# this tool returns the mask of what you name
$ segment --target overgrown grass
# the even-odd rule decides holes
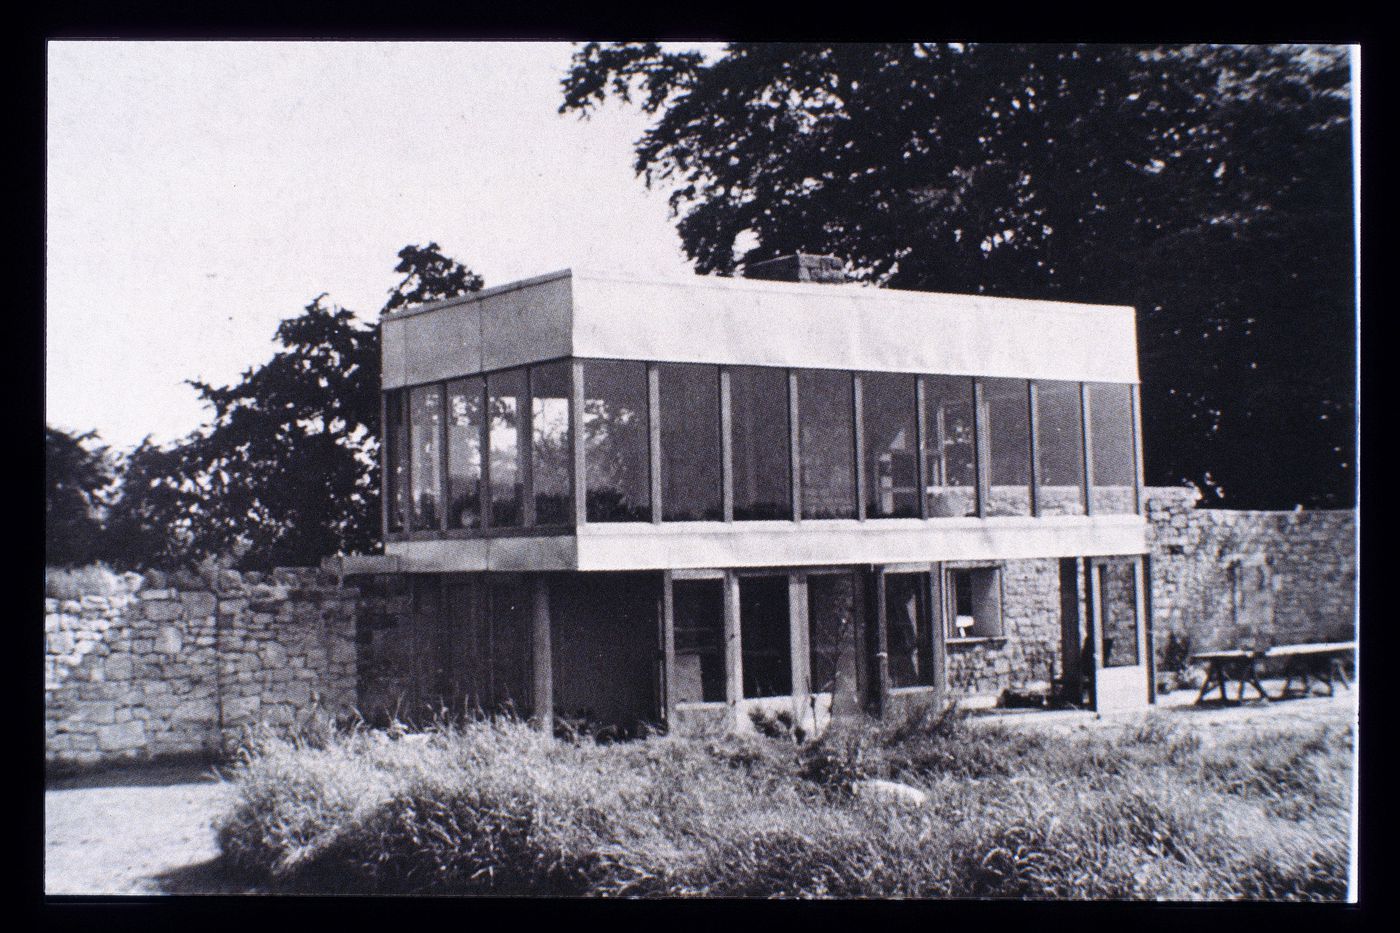
[[[602,746],[586,738],[552,744],[520,722],[497,720],[400,736],[363,730],[297,741],[264,736],[249,744],[236,771],[238,798],[218,830],[229,866],[272,889],[335,892],[413,892],[638,896],[979,897],[1162,899],[1339,899],[1345,896],[1351,734],[1333,727],[1306,734],[1265,735],[1205,750],[1195,736],[1155,716],[1127,732],[1052,736],[976,722],[956,713],[927,714],[895,725],[852,724],[805,745],[764,737],[689,740],[664,737]],[[878,777],[903,781],[930,792],[926,806],[902,805],[852,793],[857,781]]]

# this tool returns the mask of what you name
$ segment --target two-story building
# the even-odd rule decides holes
[[[844,711],[882,712],[919,702],[1053,683],[1064,696],[1106,708],[1152,702],[1135,327],[1133,308],[890,290],[830,282],[831,262],[801,255],[765,263],[746,278],[665,278],[563,271],[388,315],[383,319],[384,535],[388,564],[407,577],[419,625],[411,703],[456,709],[512,706],[545,722],[551,714],[630,728],[646,722],[682,730],[707,721],[742,727],[754,709],[787,710],[809,729]]]

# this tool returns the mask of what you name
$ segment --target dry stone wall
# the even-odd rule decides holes
[[[1048,686],[1063,673],[1060,658],[1060,596],[1058,559],[1011,560],[1002,565],[1003,607],[1003,637],[950,642],[946,651],[949,694],[961,697],[996,695],[1006,688],[1019,689]]]
[[[106,593],[71,599],[45,599],[45,679],[47,762],[52,766],[90,766],[110,761],[184,755],[216,757],[235,749],[246,727],[265,722],[279,727],[305,722],[319,711],[335,716],[353,710],[356,700],[355,623],[357,594],[317,571],[297,568],[265,575],[224,572],[207,581],[188,577],[172,582],[162,575],[125,575]]]

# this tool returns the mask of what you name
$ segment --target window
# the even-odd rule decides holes
[[[890,573],[884,575],[886,605],[885,614],[889,678],[891,687],[934,686],[932,652],[932,642],[927,599],[928,575],[924,573]]]
[[[731,404],[733,478],[733,517],[738,520],[791,519],[791,458],[788,401],[788,378],[786,370],[766,367],[734,367],[729,369]]]
[[[1131,514],[1136,512],[1136,468],[1131,386],[1124,384],[1089,383],[1088,394],[1092,458],[1091,494],[1094,513],[1102,514]]]
[[[865,454],[866,517],[919,517],[919,482],[918,478],[915,376],[868,372],[862,376],[862,413]]]
[[[660,396],[661,472],[663,515],[665,521],[721,520],[723,516],[721,482],[721,456],[718,366],[691,364],[660,364]]]
[[[675,648],[673,693],[678,702],[722,702],[726,700],[725,660],[723,647],[724,585],[722,580],[677,580],[672,583],[674,615],[674,640]]]
[[[452,381],[447,384],[448,528],[473,529],[481,527],[481,441],[485,380],[479,377]]]
[[[571,377],[571,364],[565,360],[531,367],[530,372],[532,447],[532,480],[534,499],[534,523],[538,526],[563,525],[572,524],[572,500],[570,484],[571,460],[569,401]]]
[[[1071,515],[1084,513],[1083,486],[1083,426],[1079,383],[1048,381],[1035,383],[1038,477],[1037,510],[1040,515]]]
[[[986,515],[1030,515],[1029,474],[1030,459],[1028,385],[1026,380],[991,378],[982,380],[984,416],[988,436],[990,488]]]
[[[1098,594],[1100,602],[1101,652],[1103,667],[1136,666],[1139,662],[1135,561],[1116,560],[1098,563]]]
[[[411,453],[410,466],[411,512],[412,530],[435,529],[439,527],[439,505],[441,493],[441,468],[443,417],[442,385],[419,386],[410,391],[410,433]]]
[[[852,374],[832,371],[807,370],[798,372],[798,392],[802,518],[811,519],[855,518],[854,413]]]
[[[928,474],[926,481],[927,513],[928,517],[970,517],[976,515],[977,492],[973,381],[970,377],[924,376],[925,408],[924,441]]]
[[[489,604],[488,627],[490,695],[495,708],[513,708],[522,715],[529,715],[531,711],[532,686],[530,680],[530,659],[532,622],[530,589],[522,578],[514,575],[497,575],[490,579],[488,592]]]
[[[407,491],[409,445],[403,410],[404,392],[400,390],[385,393],[385,465],[388,529],[391,534],[404,531],[406,519],[404,501]]]
[[[950,568],[946,573],[945,597],[946,601],[945,616],[947,623],[946,631],[948,639],[994,638],[1003,636],[1001,576],[999,567],[979,568]]]
[[[742,577],[739,582],[743,691],[744,698],[787,696],[792,692],[788,577],[784,576]]]
[[[808,578],[810,690],[814,693],[834,693],[841,689],[849,692],[855,690],[855,635],[857,614],[860,610],[860,590],[852,573],[812,574]]]
[[[649,466],[648,385],[646,363],[588,360],[583,362],[584,380],[583,424],[587,522],[649,521],[651,517]]]
[[[526,370],[518,369],[488,375],[489,441],[491,500],[491,524],[496,527],[512,527],[523,525],[523,439],[521,421],[527,396]]]

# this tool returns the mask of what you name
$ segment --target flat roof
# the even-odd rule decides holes
[[[384,386],[392,388],[563,357],[599,358],[1120,382],[1138,382],[1135,313],[1133,307],[980,295],[886,289],[855,283],[799,283],[713,276],[662,276],[613,271],[566,269],[403,310],[384,316]]]

